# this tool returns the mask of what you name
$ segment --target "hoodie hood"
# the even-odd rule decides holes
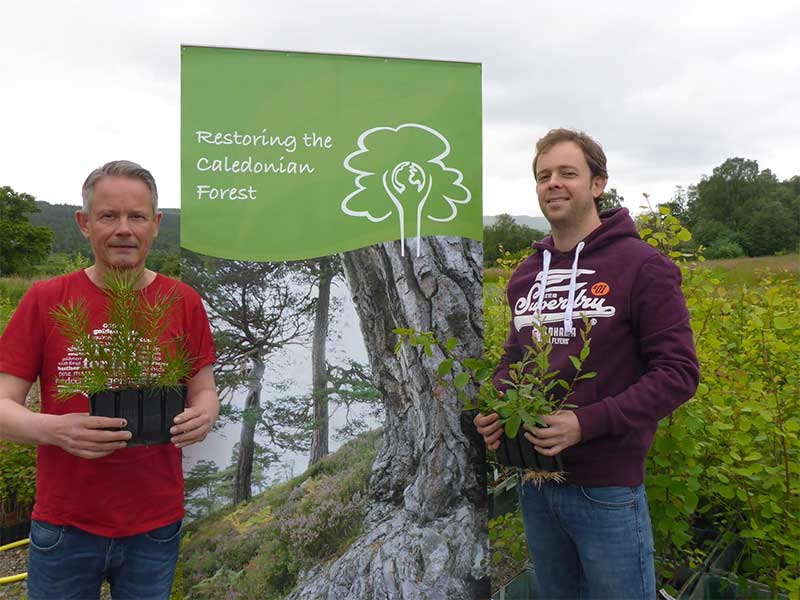
[[[594,230],[582,240],[585,252],[599,249],[622,238],[631,237],[639,241],[640,237],[633,221],[627,208],[616,208],[600,214],[601,225]],[[533,247],[540,251],[546,250],[553,254],[564,254],[555,248],[552,236],[548,236],[540,241],[532,243]],[[572,254],[572,250],[566,254]]]
[[[564,314],[564,329],[569,332],[573,327],[573,317],[575,306],[575,296],[577,281],[579,258],[582,252],[587,253],[600,249],[622,238],[632,237],[639,241],[640,237],[627,208],[618,208],[600,214],[601,225],[594,230],[574,247],[566,256],[573,255],[568,287],[567,301]],[[550,265],[553,254],[563,255],[565,254],[555,248],[552,236],[548,236],[539,242],[534,242],[533,247],[542,253],[541,289],[534,321],[538,326],[542,324],[541,317],[543,310]],[[534,328],[533,334],[540,342],[541,336],[538,328]]]

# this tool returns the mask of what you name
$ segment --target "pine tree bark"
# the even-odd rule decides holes
[[[470,599],[488,597],[488,538],[484,448],[453,388],[437,381],[436,367],[444,357],[437,348],[431,357],[407,345],[396,355],[394,328],[400,327],[433,332],[442,345],[450,337],[457,337],[456,369],[460,368],[459,359],[482,355],[482,256],[480,243],[459,238],[428,237],[422,240],[421,256],[417,259],[415,247],[401,256],[399,242],[381,244],[343,254],[343,264],[368,351],[374,383],[383,395],[386,411],[382,446],[372,467],[363,533],[338,560],[305,574],[290,599]]]
[[[248,391],[245,402],[245,411],[240,436],[239,451],[234,486],[233,506],[252,498],[251,484],[255,443],[256,420],[261,414],[262,410],[260,400],[262,386],[261,382],[265,369],[265,365],[262,359],[256,356],[250,358],[251,366],[248,376]]]
[[[316,307],[314,330],[312,345],[312,389],[314,424],[310,449],[309,466],[318,462],[329,453],[329,426],[328,399],[325,393],[327,382],[326,342],[328,332],[331,286],[335,273],[327,264],[323,264],[318,285],[318,295]]]

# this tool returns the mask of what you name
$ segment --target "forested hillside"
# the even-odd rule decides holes
[[[36,205],[41,212],[31,213],[29,219],[31,224],[35,226],[48,226],[53,232],[53,245],[51,252],[73,254],[80,252],[85,255],[91,254],[88,243],[81,234],[76,224],[74,214],[81,207],[64,204],[53,204],[43,201],[36,201]],[[163,217],[158,237],[153,245],[152,250],[169,252],[177,251],[179,244],[179,209],[165,208],[161,210]]]

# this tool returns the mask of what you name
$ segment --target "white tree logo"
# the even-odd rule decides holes
[[[417,257],[419,256],[423,217],[438,222],[449,222],[457,216],[458,205],[470,202],[471,193],[462,183],[463,175],[459,170],[445,166],[443,159],[450,154],[450,144],[442,134],[430,127],[413,123],[407,123],[396,127],[377,127],[366,130],[357,138],[358,149],[346,157],[343,164],[347,170],[357,175],[355,180],[356,188],[341,202],[341,210],[348,215],[366,218],[375,223],[388,219],[396,211],[400,229],[401,251],[404,256],[405,224],[405,212],[416,210]]]

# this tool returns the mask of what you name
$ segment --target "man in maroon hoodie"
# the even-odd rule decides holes
[[[561,455],[566,473],[566,483],[520,484],[519,491],[523,521],[542,598],[655,598],[652,531],[644,487],[645,461],[659,421],[692,396],[700,377],[679,270],[665,255],[641,240],[625,207],[600,214],[599,205],[607,181],[606,158],[600,145],[583,132],[555,128],[538,141],[533,166],[540,209],[551,225],[552,235],[533,245],[536,251],[519,266],[509,281],[507,293],[512,315],[510,330],[493,382],[500,391],[507,387],[509,365],[520,360],[535,333],[534,322],[547,329],[552,341],[551,367],[568,380],[574,369],[568,357],[580,353],[583,316],[591,320],[591,353],[583,366],[583,372],[597,371],[596,378],[579,381],[570,402],[578,407],[542,417],[549,427],[525,431],[525,438],[544,456]],[[497,449],[504,431],[496,413],[476,416],[475,422],[489,449]]]

